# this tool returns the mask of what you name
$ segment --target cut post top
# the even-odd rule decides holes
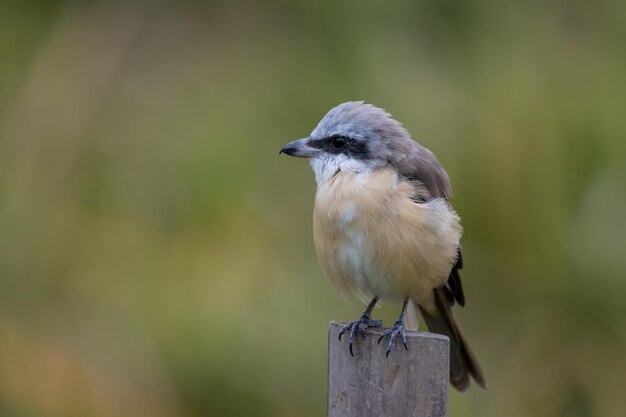
[[[339,333],[344,324],[332,321],[329,326],[328,417],[371,417],[376,416],[401,417],[447,417],[447,407],[449,372],[449,339],[445,336],[431,333],[406,331],[408,352],[397,338],[390,355],[386,357],[387,338],[377,344],[384,329],[379,328],[369,328],[365,333],[365,339],[361,333],[355,337],[352,357],[348,349],[348,333],[344,333],[341,341],[337,340]]]

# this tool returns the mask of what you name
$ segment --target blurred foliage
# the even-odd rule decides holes
[[[304,161],[276,156],[283,143],[307,135],[329,108],[343,101],[361,99],[390,110],[420,142],[434,151],[449,172],[456,192],[454,203],[464,220],[465,284],[469,306],[457,312],[485,367],[491,390],[451,395],[450,416],[622,416],[626,345],[626,104],[626,2],[611,1],[344,1],[296,2],[274,0],[262,2],[3,2],[0,12],[0,416],[320,416],[326,412],[326,325],[330,319],[349,320],[359,315],[362,305],[346,305],[321,276],[312,247],[311,220],[314,180]],[[388,323],[396,317],[398,306],[387,306],[377,311]]]

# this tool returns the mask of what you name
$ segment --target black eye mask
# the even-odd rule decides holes
[[[364,142],[341,135],[333,135],[333,136],[317,140],[310,140],[307,144],[308,146],[319,149],[331,154],[344,154],[353,158],[360,159],[368,159],[368,150],[367,146]]]

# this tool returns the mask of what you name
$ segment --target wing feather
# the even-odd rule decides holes
[[[449,199],[452,195],[452,190],[448,175],[435,156],[431,151],[411,140],[396,145],[391,153],[390,162],[401,174],[410,180],[416,180],[421,182],[430,195],[430,198],[442,198]]]
[[[424,202],[436,198],[443,198],[447,200],[453,193],[448,175],[435,156],[431,151],[413,141],[397,141],[391,154],[390,161],[402,175],[411,181],[416,181],[422,186],[416,189],[425,191],[426,196],[421,193],[415,197],[416,202]],[[459,245],[456,261],[451,270],[447,283],[443,287],[446,301],[452,306],[457,302],[461,307],[466,304],[459,272],[463,267],[461,248]]]

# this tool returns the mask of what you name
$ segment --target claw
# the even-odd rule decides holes
[[[366,338],[365,332],[367,328],[372,327],[382,327],[382,320],[372,320],[370,316],[363,314],[359,320],[353,321],[343,326],[338,336],[339,340],[341,340],[342,335],[349,330],[349,337],[348,341],[349,345],[349,351],[352,356],[354,356],[353,349],[354,340],[356,335],[361,334],[364,339]]]
[[[351,328],[353,322],[350,322],[343,326],[340,332],[339,333],[338,338],[340,342],[341,340],[341,338],[344,333],[349,329]]]
[[[399,335],[406,351],[408,351],[408,347],[406,343],[406,333],[404,327],[404,323],[399,320],[394,323],[393,328],[387,329],[383,332],[378,341],[379,344],[386,336],[391,337],[387,345],[386,354],[385,356],[388,357],[393,347],[394,342]]]

